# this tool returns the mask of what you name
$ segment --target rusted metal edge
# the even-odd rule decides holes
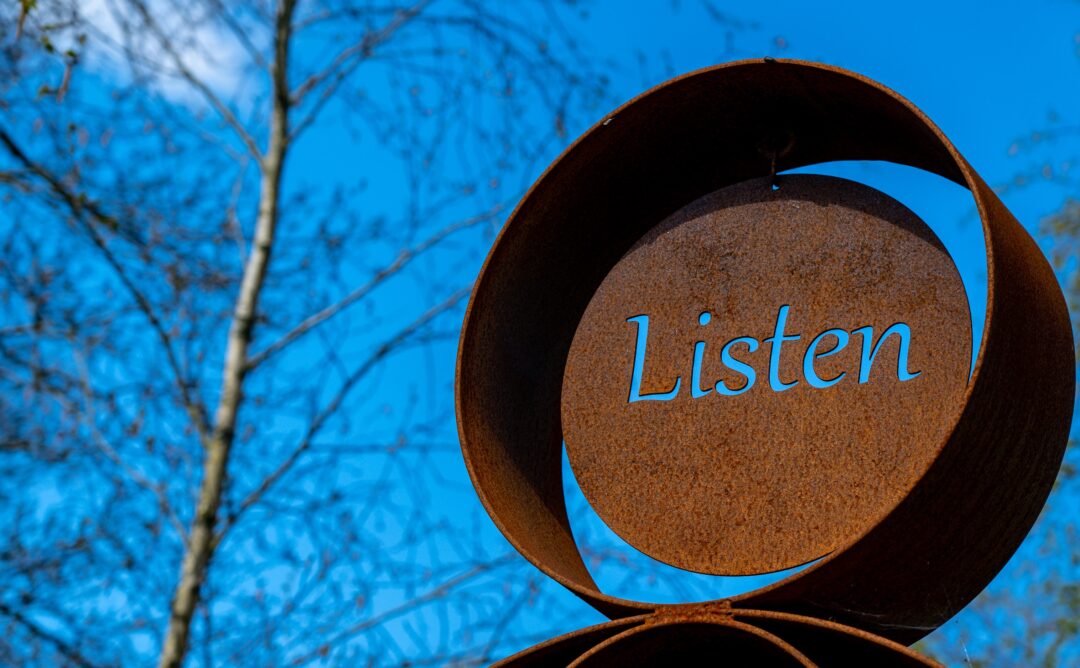
[[[914,666],[936,668],[944,668],[941,664],[901,644],[856,628],[817,618],[763,610],[737,609],[734,616],[749,624],[766,629],[782,637],[805,653],[819,665],[827,666],[840,665],[873,665],[878,668],[886,668],[890,666]]]
[[[492,664],[492,668],[523,668],[551,666],[566,666],[592,648],[604,641],[645,622],[649,615],[631,616],[580,629],[548,640],[528,648],[511,656]]]
[[[569,664],[569,668],[605,667],[614,665],[625,666],[657,666],[660,658],[681,663],[690,654],[697,658],[721,658],[715,654],[705,657],[705,648],[692,646],[695,641],[723,642],[723,649],[716,648],[716,652],[723,651],[723,658],[738,660],[751,657],[757,665],[776,665],[775,661],[783,657],[786,665],[818,668],[816,664],[791,645],[768,631],[730,619],[724,620],[681,621],[660,619],[629,629],[600,643]],[[677,652],[682,655],[673,658]]]
[[[498,668],[608,665],[617,659],[622,666],[626,660],[612,655],[623,652],[633,655],[645,665],[653,658],[650,652],[661,654],[687,648],[686,636],[691,635],[699,640],[728,641],[727,636],[748,635],[767,643],[787,656],[794,666],[870,665],[883,668],[942,668],[940,664],[902,645],[855,628],[820,619],[769,611],[736,609],[706,605],[664,606],[654,614],[631,617],[590,627],[552,639],[494,664]]]
[[[774,62],[742,61],[685,75],[639,96],[596,125],[569,148],[530,189],[494,243],[470,301],[460,343],[456,392],[459,432],[466,464],[482,502],[503,534],[529,561],[605,614],[620,618],[657,607],[600,593],[576,550],[561,493],[559,395],[562,368],[577,319],[608,268],[652,225],[699,195],[742,180],[769,175],[770,166],[755,144],[782,125],[797,138],[791,152],[777,158],[777,170],[836,160],[888,160],[934,172],[971,188],[982,220],[988,257],[988,300],[984,333],[964,407],[934,463],[909,496],[865,534],[810,567],[774,585],[734,599],[738,605],[832,618],[907,644],[926,634],[962,608],[988,583],[1022,541],[1046,499],[1063,456],[1073,404],[1074,378],[1072,334],[1066,306],[1052,271],[1036,244],[939,130],[916,107],[881,85],[835,67],[782,59]]]
[[[962,279],[947,251],[927,225],[899,201],[855,181],[820,175],[791,174],[774,190],[767,178],[752,179],[709,193],[650,229],[609,272],[589,302],[573,336],[562,382],[561,420],[567,458],[574,477],[593,510],[626,543],[663,562],[687,570],[729,576],[774,572],[804,565],[836,550],[898,504],[931,466],[962,407],[972,363],[971,314]],[[835,385],[818,392],[808,379],[806,358],[797,351],[784,357],[775,343],[760,343],[777,353],[773,359],[752,351],[769,332],[791,331],[793,341],[832,329],[842,323],[902,327],[885,357],[898,365],[869,377],[849,375],[859,351],[849,345],[826,364]],[[731,372],[718,351],[741,334],[751,375]],[[904,340],[914,332],[917,339],[909,357]],[[742,385],[738,396],[721,394]]]

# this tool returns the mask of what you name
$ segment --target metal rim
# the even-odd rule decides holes
[[[687,606],[684,611],[667,611],[657,614],[636,616],[593,626],[560,636],[524,650],[493,665],[507,668],[540,665],[567,664],[576,665],[633,636],[664,626],[668,637],[663,646],[680,643],[678,634],[689,625],[733,628],[762,638],[786,652],[805,666],[835,665],[846,660],[851,663],[856,652],[863,663],[892,666],[940,666],[940,664],[902,645],[855,628],[815,618],[769,611],[730,608],[707,604],[699,606]]]
[[[789,60],[754,60],[708,68],[674,79],[628,102],[584,134],[540,177],[516,208],[489,253],[467,309],[459,347],[456,395],[459,434],[469,475],[489,515],[514,547],[533,564],[609,617],[623,617],[663,607],[602,594],[588,573],[571,535],[561,488],[561,426],[556,402],[552,411],[552,379],[581,310],[580,297],[563,278],[539,276],[529,270],[548,265],[556,272],[580,271],[578,292],[592,291],[624,248],[596,246],[596,237],[610,232],[590,197],[639,214],[640,227],[621,230],[628,239],[663,218],[657,214],[724,185],[769,174],[769,160],[753,149],[780,129],[795,137],[795,147],[775,159],[777,170],[836,160],[887,160],[937,173],[971,189],[982,221],[987,253],[988,291],[984,332],[963,406],[933,465],[898,506],[883,515],[867,532],[804,570],[770,586],[732,598],[734,605],[829,617],[903,643],[913,642],[946,621],[988,584],[1026,535],[1048,495],[1064,452],[1073,402],[1074,380],[1072,332],[1066,307],[1055,277],[1037,245],[935,125],[916,107],[880,84],[835,67]],[[665,171],[649,172],[641,156],[665,162]],[[550,331],[537,326],[539,309],[546,309]],[[645,176],[654,180],[652,191],[636,192]],[[627,196],[632,204],[604,199],[614,191]],[[570,221],[560,215],[575,205],[582,215]],[[573,261],[587,253],[596,260],[591,266]],[[637,137],[645,146],[628,145],[627,137]]]

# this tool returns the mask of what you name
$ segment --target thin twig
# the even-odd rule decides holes
[[[291,97],[297,107],[306,95],[313,91],[329,79],[329,83],[324,87],[318,99],[308,112],[296,125],[289,138],[295,140],[314,122],[321,110],[348,76],[358,65],[369,57],[377,47],[387,42],[398,31],[420,14],[434,0],[421,0],[409,9],[398,11],[387,25],[376,31],[365,34],[360,41],[342,50],[325,69],[312,75],[299,86]]]
[[[457,587],[488,572],[513,561],[519,557],[516,552],[510,552],[486,563],[478,564],[470,569],[448,580],[426,593],[411,599],[395,607],[373,616],[335,635],[324,642],[315,650],[292,660],[291,665],[298,666],[324,657],[329,651],[330,647],[400,616],[424,604],[442,597]]]
[[[66,642],[27,618],[23,614],[0,602],[0,613],[16,622],[33,635],[53,645],[69,660],[75,664],[84,668],[93,668],[94,664],[81,655],[76,649]]]
[[[427,311],[380,346],[361,364],[346,379],[335,395],[328,403],[313,419],[304,436],[288,457],[251,492],[246,496],[223,526],[219,533],[218,542],[235,525],[242,514],[258,502],[292,467],[305,451],[309,449],[314,439],[329,419],[338,409],[351,390],[390,353],[437,317],[455,306],[471,292],[471,286],[457,291],[445,300]]]
[[[72,192],[56,176],[34,161],[19,147],[5,129],[0,128],[0,140],[12,155],[29,170],[45,181],[70,209],[76,221],[80,224],[147,319],[161,343],[185,408],[204,446],[210,433],[204,407],[196,400],[174,350],[172,338],[159,318],[149,300],[135,284],[93,224],[85,219],[85,214],[89,214],[95,222],[111,229],[116,228],[116,221],[90,199]]]
[[[263,164],[264,157],[253,137],[249,134],[244,126],[229,108],[213,91],[208,85],[196,76],[186,64],[172,42],[157,23],[149,10],[141,0],[131,0],[131,4],[135,7],[148,28],[154,33],[162,47],[171,58],[176,69],[185,80],[200,93],[234,131],[259,165]]]
[[[381,284],[406,267],[409,263],[447,238],[457,232],[491,220],[499,214],[501,207],[496,207],[489,211],[474,217],[447,226],[419,244],[401,251],[391,263],[377,272],[365,283],[355,289],[340,300],[307,317],[276,341],[249,358],[247,367],[249,372],[321,324],[334,317],[352,305],[363,299]]]

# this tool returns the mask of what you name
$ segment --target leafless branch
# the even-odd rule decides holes
[[[433,589],[361,622],[329,638],[314,651],[297,657],[291,661],[289,665],[298,666],[306,664],[326,656],[332,647],[348,640],[362,633],[403,615],[416,608],[429,602],[445,596],[454,589],[505,564],[511,563],[520,557],[515,553],[510,552],[488,562],[479,564],[460,574],[445,581]]]
[[[83,668],[94,668],[94,664],[89,661],[79,653],[77,649],[32,621],[18,611],[3,603],[0,603],[0,613],[22,626],[34,636],[43,640],[54,646],[66,659]]]
[[[239,519],[241,515],[257,503],[285,474],[289,472],[337,410],[354,387],[391,353],[442,314],[458,305],[471,292],[471,286],[457,291],[441,302],[428,310],[419,317],[384,342],[346,378],[332,398],[312,420],[301,440],[285,460],[239,503],[235,511],[222,528],[221,534],[222,538]]]
[[[195,89],[199,92],[233,130],[255,160],[257,164],[262,165],[264,159],[263,155],[254,139],[233,112],[204,81],[197,77],[187,65],[170,38],[162,29],[153,17],[152,13],[142,0],[129,0],[138,12],[148,28],[154,33],[164,51],[171,57],[173,64],[182,77]]]
[[[204,408],[194,395],[189,379],[183,371],[175,352],[172,338],[161,321],[150,301],[133,281],[95,226],[101,225],[109,229],[116,229],[116,220],[106,214],[90,199],[74,193],[44,167],[30,159],[5,129],[0,128],[0,141],[14,158],[47,183],[55,194],[65,203],[74,218],[88,235],[109,266],[135,301],[140,311],[144,314],[158,338],[165,353],[177,387],[188,415],[204,443],[209,431]],[[86,221],[85,214],[90,215],[94,222]]]
[[[314,329],[362,300],[383,283],[404,269],[413,261],[455,233],[492,220],[502,211],[501,207],[496,207],[484,213],[447,226],[413,247],[402,250],[392,262],[375,273],[370,280],[355,289],[339,301],[326,307],[306,318],[273,343],[250,357],[247,370],[252,370]]]

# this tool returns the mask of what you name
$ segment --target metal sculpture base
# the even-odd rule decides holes
[[[922,666],[935,664],[906,648],[946,622],[986,587],[1019,546],[1045,504],[1064,455],[1074,406],[1075,356],[1069,313],[1055,274],[1037,244],[943,134],[916,107],[877,83],[831,66],[773,59],[726,64],[677,78],[625,104],[580,138],[530,189],[500,234],[477,281],[463,325],[456,380],[457,418],[463,456],[478,495],[497,527],[526,560],[613,621],[548,641],[502,662],[506,666],[671,665],[709,655],[733,665]],[[796,543],[783,563],[823,557],[772,585],[709,604],[661,606],[605,594],[589,573],[570,528],[562,486],[562,392],[574,335],[599,287],[627,251],[670,213],[720,188],[804,166],[840,160],[882,160],[927,170],[969,188],[982,223],[987,257],[986,319],[976,363],[939,436],[920,444],[928,458],[887,503],[871,504],[819,537],[811,517],[800,525],[811,544]],[[683,535],[667,560],[704,571],[729,570],[730,564],[710,563],[718,549],[745,559],[735,570],[750,573],[791,536],[757,545],[748,530],[742,543],[726,541],[697,550]],[[713,303],[675,319],[703,331],[721,310]],[[672,388],[630,384],[609,388],[619,402]],[[646,528],[625,532],[656,552],[665,546],[647,539],[670,518],[658,514]],[[842,471],[799,496],[809,502],[844,487]],[[618,312],[623,333],[644,324],[643,312]],[[691,420],[690,427],[670,434],[692,448],[701,442]],[[652,508],[654,499],[671,491],[656,485],[632,510]],[[945,405],[931,392],[918,407],[927,416]],[[845,318],[805,324],[808,337]],[[634,365],[634,339],[626,338],[622,365]],[[822,379],[812,354],[801,377]],[[776,135],[789,137],[783,150],[762,151]],[[635,519],[613,504],[606,513],[631,525]],[[574,437],[580,444],[594,438],[587,420]],[[931,378],[932,365],[895,378]],[[749,457],[729,460],[752,471],[761,461]],[[701,337],[682,347],[676,359],[686,361]],[[661,380],[675,382],[676,374],[694,373],[661,368]],[[963,339],[967,330],[953,326],[939,333]],[[799,392],[785,393],[797,418]],[[609,421],[608,433],[624,434],[623,422]],[[806,465],[806,476],[836,472]],[[592,495],[601,498],[608,488],[596,483]],[[633,461],[648,474],[654,462]],[[877,425],[888,436],[895,421]],[[658,314],[666,299],[649,306]],[[913,463],[900,455],[897,467]]]
[[[499,668],[582,667],[620,666],[625,668],[699,664],[704,661],[726,665],[826,667],[839,666],[873,666],[877,668],[910,668],[942,665],[900,644],[849,626],[805,616],[781,612],[734,608],[725,600],[710,603],[666,606],[650,614],[629,617],[585,628],[541,643],[495,664]]]

